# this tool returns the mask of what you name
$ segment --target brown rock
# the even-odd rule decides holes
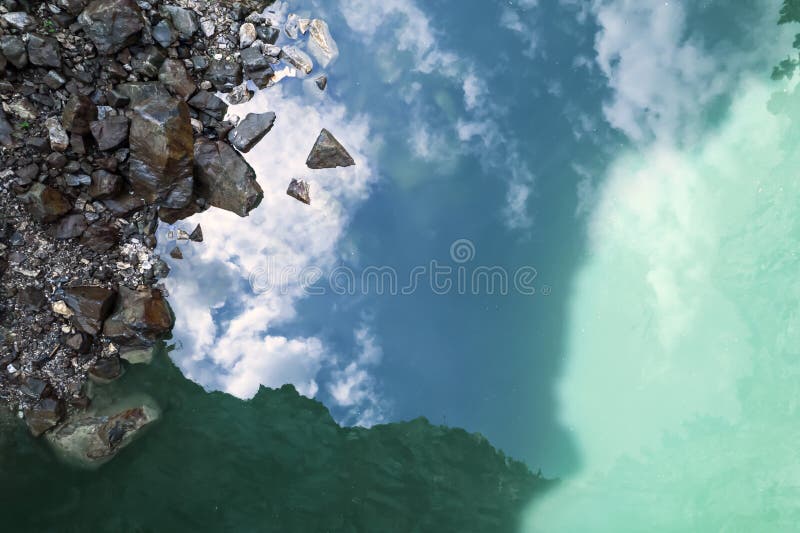
[[[57,190],[39,183],[34,183],[28,192],[21,198],[26,202],[28,210],[34,218],[41,222],[53,222],[71,210],[71,206],[67,199]]]
[[[113,341],[123,344],[150,343],[163,337],[170,332],[174,324],[174,317],[170,307],[160,290],[154,289],[132,290],[121,286],[116,308],[113,313],[105,322],[103,333]]]
[[[116,294],[114,290],[96,286],[74,286],[66,289],[64,300],[68,307],[76,313],[72,317],[73,324],[79,329],[91,335],[96,335],[102,330],[103,322],[113,310],[116,299]]]
[[[46,398],[41,400],[31,408],[25,411],[25,419],[32,436],[37,437],[58,424],[64,414],[64,406],[61,401],[50,398]]]
[[[220,141],[214,142],[203,139],[199,139],[195,146],[195,166],[198,194],[207,200],[210,205],[233,212],[244,218],[258,206],[263,198],[263,191],[257,182],[255,172],[239,153],[225,142]]]
[[[88,97],[79,95],[73,95],[67,102],[64,108],[62,116],[62,124],[65,130],[72,133],[83,135],[90,133],[90,122],[97,120],[97,107]]]

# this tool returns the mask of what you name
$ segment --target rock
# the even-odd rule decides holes
[[[90,123],[97,119],[97,107],[92,100],[85,96],[73,95],[67,102],[64,108],[62,116],[62,123],[64,128],[71,133],[82,135],[90,133]]]
[[[201,28],[203,33],[205,37],[210,38],[215,34],[216,28],[214,22],[210,20],[205,21],[201,22]]]
[[[85,218],[82,214],[72,214],[64,217],[57,222],[50,230],[51,235],[56,239],[63,240],[67,240],[81,236],[88,226],[88,224]]]
[[[42,290],[33,286],[29,286],[20,289],[17,293],[17,305],[25,311],[35,311],[43,307],[47,301]]]
[[[140,32],[144,27],[144,20],[140,7],[132,0],[93,0],[79,16],[78,21],[82,24],[87,35],[93,42],[99,53],[103,55],[114,54],[139,41]]]
[[[80,332],[69,336],[64,341],[64,345],[78,353],[85,354],[83,353],[88,353],[91,347],[90,337]]]
[[[166,58],[164,51],[158,47],[154,46],[150,46],[145,50],[137,54],[131,64],[135,73],[144,78],[150,79],[158,77],[160,69]]]
[[[287,191],[288,195],[308,205],[311,205],[310,192],[310,186],[303,180],[292,179]]]
[[[138,211],[146,205],[144,199],[140,196],[135,194],[131,194],[127,191],[124,191],[117,196],[109,199],[103,200],[103,204],[115,215],[119,217],[124,217],[129,215],[134,212]]]
[[[59,300],[52,304],[52,311],[56,314],[63,317],[68,318],[73,317],[74,313],[66,304],[63,300]]]
[[[85,7],[89,0],[57,0],[56,4],[61,8],[68,12],[71,16],[78,16]]]
[[[277,28],[269,26],[258,26],[257,29],[258,38],[262,41],[268,44],[273,45],[276,43],[280,35],[280,30]]]
[[[94,121],[90,123],[90,130],[97,143],[98,149],[102,151],[112,150],[122,145],[128,140],[129,130],[129,119],[123,115],[110,116],[102,120]]]
[[[116,291],[107,288],[96,286],[85,285],[70,287],[65,290],[64,300],[67,305],[74,313],[71,318],[74,325],[80,330],[91,335],[98,335],[103,327],[103,322],[109,315],[114,308],[117,296]]]
[[[36,438],[58,424],[64,414],[64,406],[61,401],[50,398],[45,398],[36,403],[33,407],[25,411],[25,419],[31,434]]]
[[[189,239],[194,242],[203,242],[204,238],[201,226],[199,223],[194,230],[190,233]]]
[[[328,80],[327,76],[323,75],[314,80],[318,88],[323,91],[325,90],[327,86]]]
[[[57,152],[63,152],[69,147],[69,138],[59,119],[56,117],[50,117],[45,122],[46,129],[47,127],[51,149]]]
[[[0,107],[0,145],[7,147],[10,147],[14,146],[15,142],[11,135],[13,131],[13,128],[7,119],[4,111]]]
[[[25,45],[20,37],[9,35],[0,36],[0,51],[3,55],[12,65],[18,69],[22,69],[26,67],[28,63],[28,57]]]
[[[244,217],[252,210],[258,206],[263,198],[263,192],[256,180],[255,172],[239,153],[226,143],[220,141],[214,142],[199,138],[195,145],[195,167],[198,191],[199,195],[207,199],[210,205],[230,211]]]
[[[256,40],[258,38],[255,26],[251,22],[246,22],[240,26],[239,33],[239,41],[240,49],[244,49],[250,47]]]
[[[32,377],[27,377],[22,385],[21,390],[26,396],[37,400],[43,397],[47,393],[49,392],[49,385],[43,380]]]
[[[109,104],[113,107],[118,108],[127,107],[131,103],[131,99],[126,95],[122,94],[119,90],[114,89],[107,93],[107,100]]]
[[[87,186],[91,184],[91,177],[87,175],[83,174],[65,174],[64,176],[66,184],[71,187]]]
[[[156,349],[155,347],[145,347],[129,346],[131,347],[122,346],[120,349],[120,358],[131,364],[150,364],[153,360]]]
[[[122,179],[117,175],[105,170],[99,170],[92,173],[91,180],[91,184],[87,192],[92,198],[101,200],[113,197],[120,193],[122,188]]]
[[[191,217],[193,215],[204,211],[209,207],[205,204],[201,205],[197,200],[192,200],[186,207],[179,209],[172,209],[161,207],[159,208],[158,215],[160,220],[168,224],[173,224],[180,220]]]
[[[30,101],[23,97],[14,100],[9,104],[7,106],[7,110],[19,118],[25,121],[33,121],[37,119],[38,110]]]
[[[80,241],[81,245],[85,246],[98,253],[104,253],[116,245],[119,240],[119,231],[112,227],[100,224],[94,224],[85,231]]]
[[[295,46],[287,46],[282,49],[280,57],[285,61],[306,74],[309,74],[313,69],[313,62],[310,56]]]
[[[36,66],[60,68],[61,64],[61,59],[59,43],[54,38],[48,37],[43,37],[33,34],[29,38],[27,48],[28,58],[31,64]]]
[[[149,344],[169,334],[174,324],[174,317],[170,308],[161,291],[154,289],[131,290],[125,287],[120,287],[119,297],[114,312],[105,322],[102,332],[113,341],[128,345],[138,343]]]
[[[229,142],[241,152],[246,153],[250,151],[273,127],[276,117],[275,113],[271,112],[256,114],[250,113],[229,133],[228,138]]]
[[[216,120],[223,120],[227,111],[228,105],[224,101],[208,91],[200,91],[188,101],[189,105],[194,108],[205,113]]]
[[[193,81],[186,71],[183,61],[175,59],[167,59],[163,63],[159,72],[159,81],[165,85],[172,93],[184,99],[188,98],[196,91],[196,87]]]
[[[293,13],[288,15],[287,20],[284,26],[284,32],[290,39],[295,40],[299,37],[299,32],[298,23],[299,19],[298,15]]]
[[[306,163],[309,168],[314,169],[320,169],[340,167],[348,167],[356,164],[348,152],[328,130],[322,129],[320,134],[311,150]]]
[[[26,203],[28,210],[34,218],[41,222],[53,222],[71,210],[72,207],[66,198],[57,190],[39,183],[34,183],[29,190],[22,198]]]
[[[274,71],[267,57],[259,50],[254,47],[243,50],[240,55],[242,60],[244,71],[248,79],[252,80],[258,88],[262,89],[267,87],[274,75]]]
[[[174,259],[178,260],[183,259],[183,255],[182,252],[179,247],[175,246],[170,252],[170,256]]]
[[[254,92],[249,89],[246,82],[236,87],[228,94],[227,98],[228,102],[232,105],[239,105],[247,102],[251,99],[254,94]]]
[[[89,378],[95,383],[102,385],[110,383],[122,376],[123,372],[123,368],[118,357],[105,357],[97,360],[88,373]]]
[[[54,70],[51,70],[44,76],[43,81],[51,90],[56,90],[63,86],[66,82],[65,78],[58,72]]]
[[[86,155],[86,148],[84,139],[82,135],[76,133],[72,133],[70,137],[70,145],[74,153],[80,155]]]
[[[230,92],[235,87],[242,84],[243,78],[242,71],[242,67],[238,62],[222,60],[212,60],[206,74],[207,80],[211,82],[218,92]]]
[[[313,19],[310,24],[310,38],[308,48],[311,53],[324,69],[339,55],[338,47],[331,35],[327,23],[319,19]]]
[[[9,25],[22,32],[25,32],[34,29],[36,26],[36,20],[25,12],[10,12],[2,15],[2,19]]]
[[[174,27],[178,32],[181,38],[187,40],[191,38],[198,29],[198,22],[197,15],[191,10],[175,6],[167,5],[163,5],[160,9],[161,14],[169,19]]]
[[[129,178],[135,191],[151,203],[160,202],[164,207],[179,208],[186,206],[191,198],[193,187],[193,133],[187,104],[183,101],[172,98],[155,97],[147,100],[136,106],[130,130],[130,163]]]
[[[118,93],[119,97],[127,99],[128,102],[123,105],[129,105],[136,106],[150,98],[170,98],[170,93],[162,83],[158,82],[132,82],[119,85],[113,92]]]
[[[164,48],[169,48],[172,43],[178,38],[178,34],[166,19],[162,19],[153,29],[152,32],[153,38]]]

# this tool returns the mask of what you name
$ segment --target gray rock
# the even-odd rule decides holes
[[[58,152],[63,152],[69,147],[69,138],[58,117],[50,117],[44,122],[48,132],[51,149]]]
[[[154,98],[161,99],[170,97],[170,93],[162,83],[158,82],[130,82],[118,86],[112,93],[116,92],[120,97],[128,99],[128,104],[134,107],[146,100],[150,98]]]
[[[241,49],[247,48],[253,44],[258,37],[255,26],[251,22],[246,22],[240,26],[239,31],[239,44]]]
[[[26,47],[24,43],[20,37],[11,35],[0,36],[0,51],[11,64],[18,69],[21,69],[27,66],[28,62],[28,57]]]
[[[210,20],[205,21],[201,22],[201,28],[203,33],[205,37],[210,38],[215,34],[216,28],[214,22]]]
[[[140,7],[132,0],[93,0],[81,14],[78,20],[82,24],[87,35],[94,43],[99,53],[105,55],[114,54],[126,47],[139,41],[139,36],[144,26],[144,20]]]
[[[43,78],[43,82],[52,90],[56,90],[63,86],[66,82],[65,78],[57,71],[52,70]]]
[[[60,68],[61,64],[61,59],[59,43],[54,38],[48,37],[43,37],[33,34],[28,38],[27,51],[30,63],[36,66]]]
[[[181,39],[190,39],[198,29],[198,22],[197,15],[191,10],[175,6],[167,5],[163,5],[160,9],[162,16],[168,17],[174,28],[179,32]]]
[[[73,187],[78,187],[91,184],[91,177],[87,175],[83,174],[65,174],[64,177],[66,182],[68,186]]]
[[[29,190],[22,198],[28,210],[34,218],[41,222],[53,222],[71,210],[72,207],[66,198],[57,190],[37,182],[33,184]]]
[[[348,167],[356,164],[348,152],[328,130],[322,129],[307,159],[306,165],[312,169],[320,169],[340,167]]]
[[[172,93],[184,99],[190,97],[196,90],[196,86],[186,70],[183,61],[175,59],[166,59],[162,65],[159,72],[159,81],[165,85]]]
[[[241,84],[243,80],[242,67],[238,62],[222,60],[212,60],[206,74],[207,79],[213,84],[217,91],[224,92],[229,92]]]
[[[172,43],[178,38],[178,34],[167,19],[162,19],[154,28],[153,26],[152,35],[156,42],[165,48],[169,48]]]
[[[216,120],[223,120],[227,112],[228,104],[212,93],[205,91],[200,91],[187,102],[193,108],[205,113]]]
[[[76,238],[82,235],[87,228],[88,224],[85,218],[82,214],[72,214],[64,217],[57,221],[49,230],[51,234],[55,239],[62,240],[66,240]]]
[[[323,75],[314,80],[318,88],[323,91],[325,90],[327,86],[328,80],[327,76]]]
[[[91,178],[91,184],[87,192],[92,198],[101,200],[113,197],[120,193],[122,188],[122,179],[117,175],[105,170],[99,170],[92,173]]]
[[[123,368],[119,358],[117,357],[105,357],[97,360],[88,373],[89,378],[95,383],[101,385],[105,385],[111,383],[123,375]]]
[[[250,151],[272,128],[276,118],[275,113],[271,112],[256,114],[250,112],[228,135],[229,142],[241,152],[246,153]]]
[[[189,236],[189,239],[194,242],[203,242],[204,239],[202,229],[200,224],[198,224]]]
[[[240,55],[242,60],[244,70],[247,78],[253,81],[257,87],[261,89],[266,88],[269,82],[274,75],[274,71],[267,57],[261,51],[254,47],[252,47],[242,51]]]
[[[236,150],[226,143],[221,141],[214,142],[203,139],[199,139],[195,144],[195,166],[198,194],[207,200],[210,205],[233,212],[243,217],[258,206],[263,198],[263,192],[256,180],[255,172]]]
[[[269,26],[260,26],[256,27],[258,38],[268,44],[273,45],[276,43],[280,35],[280,30],[277,28]]]
[[[306,74],[309,74],[313,69],[313,62],[310,56],[295,46],[287,46],[282,49],[280,57],[285,61]]]
[[[73,95],[67,102],[64,108],[62,116],[62,123],[65,129],[71,133],[83,135],[90,133],[90,123],[97,119],[97,106],[87,96]]]
[[[155,46],[150,46],[145,50],[137,54],[131,64],[136,74],[148,79],[156,78],[158,76],[160,69],[166,58],[164,51],[160,48]]]
[[[25,12],[11,12],[2,15],[2,19],[8,24],[14,28],[22,32],[28,31],[36,27],[36,20]]]
[[[288,195],[308,205],[311,205],[310,191],[310,187],[304,180],[292,179],[292,180],[287,190]]]
[[[122,145],[128,140],[129,130],[129,119],[122,114],[117,116],[110,116],[102,120],[94,121],[90,123],[90,130],[97,143],[99,149],[103,151],[112,150]]]
[[[245,82],[236,87],[228,94],[227,98],[228,102],[232,105],[239,105],[247,102],[251,99],[254,94],[254,92],[249,89],[247,83]]]

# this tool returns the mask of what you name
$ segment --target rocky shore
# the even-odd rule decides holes
[[[277,117],[272,113],[251,114],[236,123],[226,120],[228,106],[247,102],[255,89],[264,89],[288,77],[309,76],[317,63],[324,68],[339,53],[324,21],[297,17],[270,9],[272,1],[142,0],[3,0],[0,9],[0,328],[0,399],[25,418],[32,435],[68,442],[77,433],[93,441],[91,454],[106,460],[158,414],[145,405],[98,417],[86,410],[91,402],[86,380],[102,385],[120,377],[127,365],[148,361],[153,345],[168,336],[175,321],[160,280],[169,274],[169,267],[155,252],[158,223],[171,224],[212,207],[227,210],[243,217],[258,206],[265,194],[244,157],[271,129]],[[323,130],[311,149],[307,164],[311,170],[356,164],[329,131]],[[312,202],[307,183],[294,179],[285,194],[307,204]],[[315,79],[318,90],[325,90],[329,80],[324,74]],[[183,240],[203,241],[199,227]],[[181,258],[180,248],[173,248],[171,256]]]

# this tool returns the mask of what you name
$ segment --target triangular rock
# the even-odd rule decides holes
[[[304,203],[309,205],[311,204],[310,193],[310,187],[304,180],[292,179],[292,180],[287,190],[288,195]]]
[[[323,128],[309,155],[306,163],[309,168],[314,169],[319,169],[341,167],[348,167],[356,164],[347,151],[331,133]]]
[[[189,239],[194,242],[203,242],[203,233],[200,224],[198,224],[196,228],[193,230],[189,236]]]

